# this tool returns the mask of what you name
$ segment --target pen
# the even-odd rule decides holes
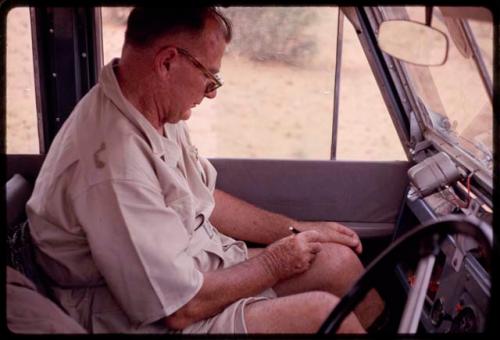
[[[292,226],[290,226],[289,229],[292,233],[297,234],[301,232]]]

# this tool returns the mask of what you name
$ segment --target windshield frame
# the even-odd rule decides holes
[[[403,97],[406,96],[410,103],[406,113],[409,117],[414,117],[416,122],[411,128],[412,141],[411,146],[411,152],[413,160],[419,161],[440,151],[446,152],[463,171],[473,174],[474,183],[480,186],[485,195],[482,195],[488,203],[492,204],[493,186],[493,167],[489,169],[485,164],[476,159],[474,155],[459,144],[458,137],[454,138],[439,132],[432,123],[430,115],[425,105],[421,105],[421,101],[415,88],[404,62],[398,60],[382,52],[383,57],[389,66],[391,72],[389,73],[393,80],[401,88],[405,90],[398,94]],[[387,13],[386,9],[395,8],[404,6],[379,6],[374,11],[374,28],[377,30],[382,21],[397,19]],[[411,20],[408,15],[405,17],[398,17],[399,20]],[[433,152],[429,147],[429,142],[435,150]],[[490,158],[493,160],[493,153]]]

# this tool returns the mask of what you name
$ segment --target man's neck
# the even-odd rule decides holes
[[[120,61],[114,68],[115,75],[123,95],[151,124],[161,135],[164,135],[163,125],[161,123],[154,104],[154,99],[151,93],[147,89],[149,88],[149,84],[143,84],[143,79],[134,76],[128,72],[123,72],[123,68],[131,69],[131,66],[126,66]]]

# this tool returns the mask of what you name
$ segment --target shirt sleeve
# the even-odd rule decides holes
[[[193,298],[201,287],[204,276],[197,270],[193,259],[185,253],[189,242],[189,235],[182,222],[181,216],[189,207],[190,196],[181,197],[166,205],[161,190],[137,181],[127,180],[108,180],[93,186],[74,200],[77,217],[87,235],[87,240],[96,265],[103,276],[110,290],[132,322],[141,325],[156,321],[173,313]]]

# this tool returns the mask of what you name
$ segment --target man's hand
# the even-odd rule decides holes
[[[306,271],[314,260],[318,252],[321,251],[321,243],[319,242],[322,237],[317,231],[312,230],[306,231],[299,234],[293,234],[277,241],[269,245],[261,254],[268,270],[279,280],[287,279],[292,276]]]
[[[301,221],[295,226],[301,231],[312,230],[316,230],[321,235],[319,242],[333,242],[345,245],[353,249],[356,253],[361,254],[362,250],[362,245],[358,235],[354,231],[347,227],[335,222],[328,222],[324,221],[314,222],[309,222]]]

